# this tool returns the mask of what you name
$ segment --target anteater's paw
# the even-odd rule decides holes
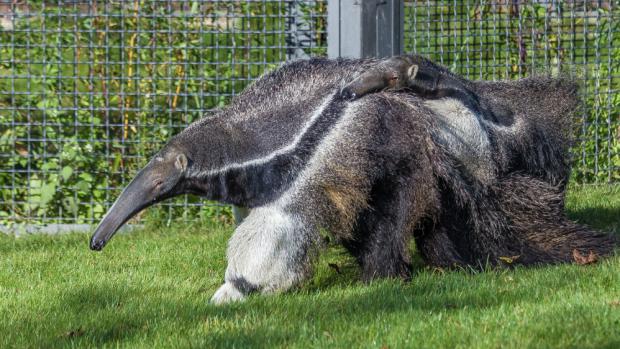
[[[211,299],[211,303],[217,305],[234,302],[242,301],[245,297],[245,295],[231,284],[229,283],[224,283],[216,292]]]

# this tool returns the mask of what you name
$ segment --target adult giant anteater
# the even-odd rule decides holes
[[[612,237],[569,221],[563,213],[564,184],[570,171],[566,158],[570,139],[571,117],[578,101],[574,84],[565,79],[533,78],[512,82],[467,82],[468,89],[482,105],[501,106],[502,121],[490,119],[457,94],[428,99],[415,93],[375,92],[354,100],[342,97],[341,88],[365,72],[372,72],[383,61],[314,59],[289,63],[259,79],[226,107],[194,123],[170,140],[132,180],[97,227],[89,246],[100,251],[121,225],[142,209],[167,198],[187,193],[251,208],[250,214],[237,228],[229,242],[225,282],[211,299],[216,304],[240,299],[252,292],[269,293],[288,289],[308,276],[320,240],[319,229],[327,229],[358,259],[365,280],[381,277],[411,277],[407,244],[412,237],[427,264],[443,267],[500,264],[502,257],[515,256],[515,264],[528,265],[571,261],[573,249],[607,256],[616,244]]]

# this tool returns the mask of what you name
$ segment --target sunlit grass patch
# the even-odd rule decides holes
[[[144,229],[116,236],[101,253],[88,250],[88,236],[84,234],[53,236],[0,237],[0,347],[90,347],[95,346],[150,347],[298,347],[377,347],[401,348],[508,347],[620,347],[620,257],[613,257],[589,266],[566,265],[479,272],[434,270],[418,266],[412,281],[384,280],[366,284],[360,282],[354,261],[341,248],[333,247],[322,254],[313,277],[296,290],[275,296],[252,296],[244,303],[216,307],[209,304],[209,299],[224,279],[226,241],[234,229],[223,223],[162,228],[150,223]],[[588,187],[572,188],[567,208],[571,216],[583,222],[618,233],[620,222],[620,191],[615,187]]]

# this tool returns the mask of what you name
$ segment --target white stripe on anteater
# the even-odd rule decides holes
[[[263,157],[237,163],[230,163],[223,167],[206,171],[202,171],[198,173],[191,174],[191,177],[207,177],[217,175],[233,169],[239,169],[252,166],[260,166],[268,163],[278,156],[286,154],[295,150],[307,132],[317,121],[332,100],[336,92],[333,92],[323,100],[321,104],[314,112],[310,118],[305,124],[300,133],[296,135],[291,143],[281,148],[274,151]]]
[[[317,147],[315,151],[297,178],[290,187],[280,198],[277,202],[278,206],[285,207],[291,203],[294,198],[303,190],[304,186],[324,168],[333,148],[345,139],[343,135],[346,131],[346,127],[356,115],[358,103],[353,103],[348,105],[344,111],[342,116],[333,126]]]

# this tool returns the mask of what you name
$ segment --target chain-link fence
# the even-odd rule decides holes
[[[326,0],[306,1],[283,0],[227,1],[214,0],[36,1],[0,0],[0,224],[91,223],[98,220],[134,173],[171,136],[209,110],[224,105],[262,72],[286,60],[326,54]],[[576,147],[576,180],[582,182],[615,182],[620,178],[619,116],[620,112],[620,20],[618,3],[599,1],[550,1],[500,0],[428,1],[405,1],[405,51],[424,54],[471,78],[504,79],[557,70],[576,73],[582,79],[587,107],[580,121],[579,142]],[[148,212],[163,217],[201,217],[219,214],[217,205],[199,209],[200,200],[189,196],[168,203]]]

